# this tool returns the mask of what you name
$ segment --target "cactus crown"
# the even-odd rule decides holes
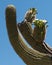
[[[32,13],[37,14],[37,9],[35,8],[30,8],[31,11],[32,9]]]
[[[46,20],[34,20],[33,22],[36,27],[41,28],[49,26],[47,24],[46,26],[47,22]]]

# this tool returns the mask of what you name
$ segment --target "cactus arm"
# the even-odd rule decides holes
[[[16,24],[16,11],[14,7],[12,6],[8,6],[6,9],[6,22],[7,30],[10,42],[11,42],[11,44],[16,52],[23,60],[27,65],[51,65],[52,63],[50,56],[46,54],[43,54],[37,51],[32,49],[25,45],[25,44],[19,33],[18,28]]]

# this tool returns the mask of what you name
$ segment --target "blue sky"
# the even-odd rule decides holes
[[[24,15],[27,10],[32,7],[33,7],[37,8],[38,12],[37,17],[39,19],[46,19],[48,22],[49,27],[47,29],[46,40],[44,40],[48,43],[46,44],[50,44],[48,45],[52,47],[52,42],[51,44],[52,40],[52,0],[0,0],[0,65],[26,65],[22,60],[15,52],[12,47],[8,38],[6,26],[5,15],[5,7],[6,9],[7,5],[12,4],[16,7],[17,15],[17,21],[20,22],[24,19]]]

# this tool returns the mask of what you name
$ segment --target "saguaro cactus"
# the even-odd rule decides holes
[[[27,29],[28,31],[26,31],[27,32],[26,34],[24,34],[25,32],[23,32],[23,33],[21,31],[23,31],[23,29],[21,30],[21,27],[16,23],[16,10],[14,6],[12,6],[11,5],[6,8],[6,26],[7,26],[7,32],[8,32],[9,40],[10,40],[11,44],[16,52],[22,59],[28,65],[52,65],[52,59],[51,59],[51,54],[49,53],[49,54],[43,53],[37,50],[38,47],[36,49],[35,48],[33,49],[33,45],[31,44],[32,43],[34,42],[34,44],[38,45],[34,42],[34,39],[32,38],[31,33],[28,35],[28,31],[30,31],[30,29],[29,28]],[[30,48],[25,44],[25,42],[23,41],[23,38],[21,38],[21,35],[19,34],[22,33],[22,34],[26,40],[28,41],[29,44],[31,44],[32,48]],[[39,49],[43,51],[42,49]],[[30,43],[30,41],[32,42]],[[20,32],[20,33],[19,33]],[[27,36],[28,35],[28,36]],[[33,41],[33,42],[32,41]],[[45,50],[45,49],[44,49]],[[22,51],[22,52],[21,52]]]

